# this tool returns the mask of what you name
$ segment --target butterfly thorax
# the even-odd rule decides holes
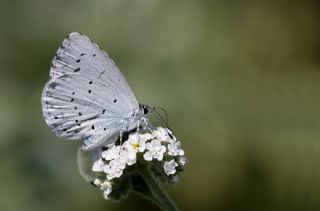
[[[138,111],[133,113],[131,117],[125,118],[125,121],[127,121],[127,126],[126,130],[129,131],[139,127],[139,126],[143,126],[143,124],[149,124],[148,117],[150,113],[154,110],[154,107],[148,106],[149,105],[139,104],[139,109]]]

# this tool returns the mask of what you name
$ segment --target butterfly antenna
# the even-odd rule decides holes
[[[158,121],[162,127],[168,128],[168,116],[166,110],[162,108],[157,108],[153,110],[152,113],[154,116]],[[163,119],[163,118],[160,114],[156,109],[158,109],[164,111],[164,112],[166,116],[166,120]]]
[[[165,122],[167,126],[168,124],[168,115],[166,109],[165,109],[161,107],[155,107],[155,109],[163,111],[165,115]],[[163,120],[162,116],[157,112],[158,114],[162,119]]]
[[[156,118],[159,122],[162,127],[166,130],[168,135],[173,139],[175,137],[173,137],[169,127],[168,126],[168,118],[167,111],[163,108],[159,107],[155,107],[155,108],[152,112],[152,113]],[[164,112],[166,119],[165,117],[165,121],[163,118],[157,110],[161,110]]]

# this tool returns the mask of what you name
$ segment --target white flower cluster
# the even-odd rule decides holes
[[[176,168],[179,166],[183,167],[186,163],[186,157],[184,156],[184,152],[181,148],[181,143],[174,137],[169,129],[161,127],[155,129],[144,133],[134,132],[130,133],[127,140],[121,145],[116,145],[114,144],[107,147],[107,149],[102,151],[100,158],[93,162],[92,171],[99,173],[105,174],[105,180],[99,179],[95,179],[94,184],[99,187],[103,192],[104,197],[107,198],[112,191],[112,185],[115,178],[120,178],[123,174],[126,167],[136,164],[139,157],[146,161],[158,161],[162,164],[163,172],[168,176],[176,173]]]

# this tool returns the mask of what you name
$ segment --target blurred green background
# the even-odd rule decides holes
[[[95,210],[158,210],[151,203],[133,194],[119,204],[103,200],[101,192],[85,182],[78,173],[76,162],[76,152],[80,142],[61,142],[49,129],[42,118],[40,99],[43,86],[49,78],[49,67],[57,49],[65,36],[73,30],[84,33],[106,50],[120,68],[132,87],[140,102],[165,107],[169,114],[170,125],[177,137],[181,140],[188,157],[189,162],[179,184],[174,187],[166,187],[182,210],[320,210],[320,1],[218,1],[126,0],[98,0],[86,1],[58,0],[54,1],[34,0],[0,0],[0,211],[31,211],[43,210],[50,211]]]

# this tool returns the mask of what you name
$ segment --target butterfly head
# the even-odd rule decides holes
[[[149,116],[151,112],[152,113],[155,109],[155,107],[150,106],[142,104],[139,105],[140,111],[140,113],[144,116]]]
[[[168,127],[168,116],[166,110],[163,108],[151,106],[146,105],[142,104],[139,105],[140,109],[140,115],[141,113],[143,117],[147,117],[151,114],[153,115],[163,128],[164,127]],[[163,112],[165,116],[165,119],[159,112],[159,111]]]

